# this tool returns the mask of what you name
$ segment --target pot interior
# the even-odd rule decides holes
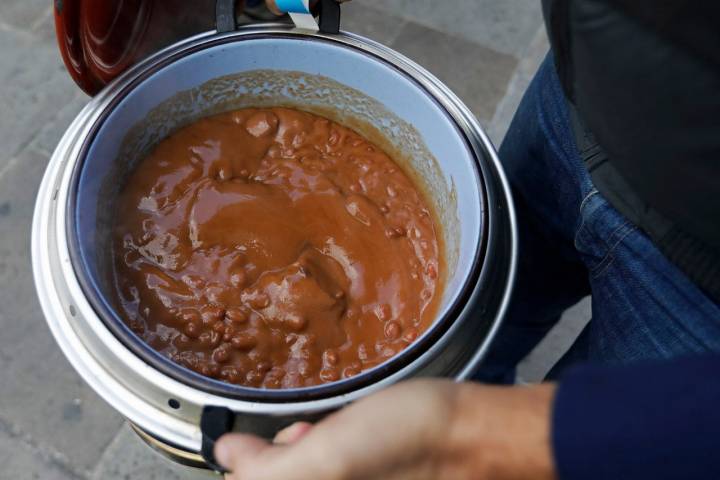
[[[204,116],[244,107],[290,106],[327,116],[358,131],[386,150],[425,192],[436,213],[445,257],[444,288],[435,323],[419,340],[386,363],[353,378],[318,387],[297,390],[320,390],[329,385],[347,384],[348,388],[392,371],[393,365],[410,362],[424,341],[429,341],[440,322],[451,318],[481,256],[484,222],[484,196],[476,162],[464,136],[443,107],[422,85],[393,65],[360,49],[319,38],[260,34],[233,41],[221,38],[155,63],[117,93],[87,139],[76,169],[70,198],[68,232],[74,266],[86,294],[100,316],[123,341],[142,343],[120,320],[113,305],[111,230],[116,196],[134,166],[171,132]],[[215,384],[239,391],[256,390],[203,378],[203,387]],[[166,368],[183,370],[182,376],[200,376],[174,364]]]

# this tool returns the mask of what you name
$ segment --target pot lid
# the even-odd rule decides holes
[[[82,90],[91,95],[96,94],[107,84],[137,62],[165,47],[196,34],[211,30],[226,31],[234,30],[238,23],[250,23],[261,21],[290,21],[282,12],[289,12],[297,27],[318,30],[310,10],[321,15],[319,30],[337,34],[339,22],[339,0],[277,0],[269,2],[271,9],[267,8],[265,0],[130,0],[105,1],[85,0],[54,0],[54,13],[57,42],[64,62],[71,76]]]
[[[70,74],[83,91],[91,95],[97,93],[101,88],[138,61],[152,53],[183,38],[214,28],[213,0],[198,0],[191,2],[183,0],[123,0],[108,2],[99,2],[91,0],[54,0],[54,14],[57,40],[63,60]]]

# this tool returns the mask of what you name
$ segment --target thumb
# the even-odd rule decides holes
[[[307,434],[313,427],[313,425],[307,422],[296,422],[277,433],[273,441],[274,444],[290,444],[295,443]]]
[[[241,469],[244,463],[253,459],[262,452],[270,447],[269,443],[252,435],[238,434],[225,434],[216,443],[214,449],[215,458],[219,464],[231,472],[236,472]]]

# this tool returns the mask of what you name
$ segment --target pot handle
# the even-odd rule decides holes
[[[340,33],[340,17],[341,13],[340,4],[341,2],[337,0],[320,0],[319,31],[323,33],[336,34]]]
[[[319,24],[315,23],[309,5],[311,0],[276,0],[275,4],[279,10],[290,14],[293,21],[298,28],[318,29],[321,33],[332,34],[338,34],[340,30],[340,3],[345,0],[319,0],[314,4],[313,12],[317,9],[319,16]],[[219,34],[236,30],[236,0],[216,0],[216,27]]]
[[[227,469],[218,464],[214,456],[214,446],[218,439],[223,435],[232,431],[235,421],[235,413],[231,410],[225,407],[213,406],[205,406],[202,411],[200,423],[200,428],[202,436],[201,455],[208,466],[212,469],[220,473],[229,473]]]

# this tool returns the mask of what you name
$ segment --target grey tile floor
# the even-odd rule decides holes
[[[45,324],[35,296],[29,256],[30,221],[39,182],[56,142],[87,100],[66,74],[53,37],[51,0],[0,0],[0,193],[0,455],[0,479],[196,479],[207,475],[171,464],[140,443],[121,418],[80,380],[56,347]],[[538,0],[381,0],[356,0],[344,6],[343,28],[380,41],[416,60],[440,77],[470,106],[496,143],[501,139],[523,91],[547,48]],[[568,312],[562,322],[523,363],[519,372],[525,381],[538,381],[590,316],[587,299]]]

